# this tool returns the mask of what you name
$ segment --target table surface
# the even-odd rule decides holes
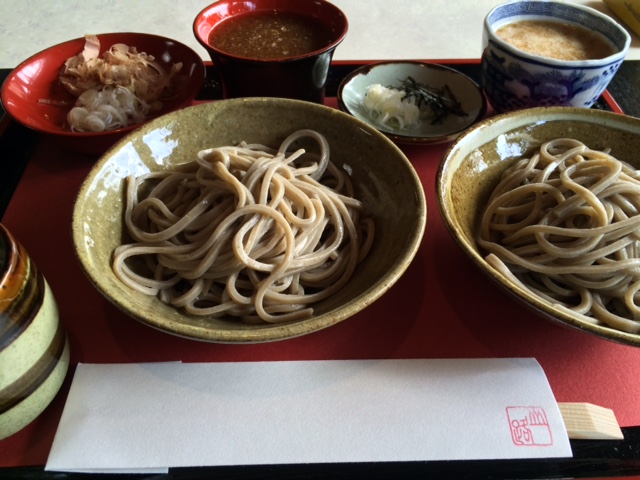
[[[412,266],[391,291],[364,312],[332,328],[305,337],[266,345],[240,346],[195,343],[152,330],[129,319],[104,300],[84,278],[71,249],[69,232],[70,214],[76,191],[95,158],[65,152],[49,141],[5,119],[0,124],[0,216],[1,221],[19,238],[53,287],[72,345],[72,363],[82,362],[306,360],[332,358],[427,358],[533,356],[543,365],[558,401],[590,402],[614,409],[626,435],[623,442],[572,442],[574,458],[560,461],[456,462],[412,462],[388,465],[293,465],[215,469],[216,478],[399,478],[451,475],[469,478],[523,478],[614,477],[640,473],[640,349],[619,345],[555,326],[529,313],[484,280],[449,237],[437,213],[434,187],[436,166],[447,145],[403,148],[423,181],[429,207],[428,224],[424,242]],[[415,59],[478,59],[482,18],[491,7],[502,2],[494,0],[425,2],[334,0],[350,19],[349,35],[337,51],[327,94],[331,98],[341,77],[354,66],[350,60]],[[176,8],[166,0],[94,0],[58,2],[6,0],[0,4],[0,80],[20,61],[50,45],[89,33],[136,31],[165,34],[191,46],[208,59],[191,34],[191,21],[198,11],[211,2],[190,0]],[[0,443],[0,472],[39,479],[68,390],[71,373],[61,392],[44,414],[23,431]],[[608,90],[623,112],[640,117],[640,61],[640,42],[634,34],[631,52]],[[171,472],[170,478],[208,478],[212,472],[206,469],[181,469]],[[477,78],[476,64],[456,63],[456,67]],[[574,1],[609,13],[601,1]],[[214,88],[201,94],[204,101],[215,97],[218,93]],[[466,292],[465,302],[459,302],[459,291]],[[406,305],[399,314],[396,305]]]
[[[551,478],[640,475],[640,350],[562,328],[531,314],[478,273],[447,233],[435,207],[435,176],[438,163],[448,145],[402,147],[423,182],[428,204],[428,223],[423,244],[408,271],[388,293],[361,313],[331,328],[295,339],[262,345],[218,345],[190,341],[160,332],[133,321],[103,298],[84,276],[74,255],[70,237],[70,216],[77,190],[96,158],[61,150],[55,143],[5,119],[0,130],[0,153],[12,162],[0,162],[0,191],[10,192],[2,222],[21,241],[51,285],[59,305],[61,316],[71,342],[72,366],[79,362],[216,361],[237,361],[387,358],[534,357],[542,364],[558,402],[588,402],[614,409],[625,434],[625,441],[573,441],[574,458],[558,460],[479,462],[411,462],[392,464],[291,465],[172,470],[169,478],[205,478],[213,473],[222,478],[355,478],[374,475],[378,478],[396,478],[400,471],[404,478],[441,474],[461,474],[470,478]],[[19,476],[40,478],[69,387],[73,366],[64,387],[49,408],[22,432],[0,442],[0,468]],[[357,64],[337,61],[331,68],[328,104],[336,107],[335,92],[339,80]],[[627,62],[615,89],[636,89],[640,62]],[[479,74],[479,65],[474,61],[450,64],[475,79]],[[199,100],[210,100],[220,94],[210,83]],[[15,192],[7,180],[14,175],[18,181]],[[606,102],[600,101],[596,108],[611,108]]]

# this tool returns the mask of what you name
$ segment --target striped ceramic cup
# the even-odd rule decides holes
[[[36,418],[47,407],[59,390],[67,372],[69,363],[69,348],[66,334],[59,320],[58,309],[49,285],[33,263],[24,249],[4,226],[0,224],[0,439],[6,438],[20,430]]]

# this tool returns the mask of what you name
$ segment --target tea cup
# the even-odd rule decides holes
[[[516,1],[496,6],[485,16],[483,32],[483,51],[481,59],[482,75],[482,86],[492,107],[498,112],[543,106],[591,107],[600,97],[619,68],[629,50],[631,39],[627,31],[612,18],[592,8],[577,4],[552,1]],[[563,24],[574,30],[585,30],[585,35],[596,35],[611,47],[609,54],[600,58],[568,59],[554,58],[534,45],[526,51],[503,39],[497,32],[502,26],[530,20],[545,22],[551,25]],[[551,42],[547,36],[542,43],[547,47]]]

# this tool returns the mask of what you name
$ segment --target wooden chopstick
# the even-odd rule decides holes
[[[605,440],[615,440],[624,438],[623,434],[615,417],[614,412],[610,409],[587,403],[561,403],[558,404],[570,439]]]

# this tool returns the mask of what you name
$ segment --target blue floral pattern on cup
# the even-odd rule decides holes
[[[482,56],[482,85],[492,107],[498,112],[541,106],[561,106],[590,107],[598,100],[619,68],[629,48],[630,36],[615,21],[592,9],[558,2],[544,1],[516,1],[496,7],[486,16],[484,28],[484,50]],[[495,35],[495,30],[500,26],[513,21],[538,19],[542,20],[552,18],[582,26],[606,36],[619,52],[605,59],[568,62],[545,58],[523,52],[507,44]]]
[[[541,65],[535,66],[518,59],[501,50],[499,46],[492,44],[483,55],[482,66],[485,92],[495,110],[504,111],[541,106],[574,106],[589,107],[595,103],[605,90],[611,78],[619,68],[621,61],[599,69],[565,68],[546,68]]]

